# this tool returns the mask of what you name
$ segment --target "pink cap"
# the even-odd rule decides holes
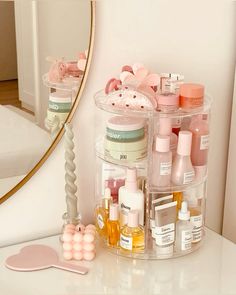
[[[165,117],[160,117],[159,122],[160,120],[159,131],[158,133],[161,135],[171,135],[172,131],[172,125],[171,118]]]
[[[170,150],[170,136],[158,135],[156,136],[155,147],[156,151],[161,152],[169,152]]]
[[[189,156],[191,152],[192,137],[192,133],[189,131],[180,131],[179,134],[179,136],[177,150],[177,154],[184,156]]]
[[[203,97],[204,95],[204,86],[200,84],[189,83],[185,83],[180,85],[180,96],[192,98],[196,98]]]
[[[114,221],[119,219],[119,205],[117,204],[111,204],[109,210],[109,218],[110,220],[114,220]]]
[[[161,93],[163,94],[158,94],[157,97],[157,101],[159,105],[179,105],[179,96],[173,93]]]
[[[130,192],[136,192],[138,190],[137,181],[137,172],[136,168],[127,168],[125,184],[126,189]]]
[[[128,213],[128,226],[131,227],[138,227],[139,225],[139,212],[136,210],[130,210]]]

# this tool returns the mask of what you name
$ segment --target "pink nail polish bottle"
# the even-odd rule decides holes
[[[178,185],[184,185],[190,183],[194,180],[195,174],[195,173],[190,157],[191,149],[192,137],[192,133],[189,131],[180,131],[179,134],[178,144],[177,149],[177,153],[174,160],[172,167],[172,177],[171,177],[173,184]]]
[[[158,134],[164,136],[170,136],[170,150],[172,153],[172,158],[173,160],[176,154],[178,140],[178,136],[174,133],[172,131],[172,123],[171,118],[165,117],[161,117],[159,120],[160,123],[159,128]]]
[[[170,136],[157,135],[155,142],[153,154],[152,173],[152,185],[161,187],[166,186],[170,186],[171,178],[172,156],[172,154],[170,150]]]
[[[209,126],[208,121],[204,119],[202,114],[200,115],[193,116],[190,124],[189,129],[192,133],[192,141],[191,156],[191,160],[195,170],[196,178],[197,180],[201,180],[206,174],[206,167],[208,154],[209,138]]]

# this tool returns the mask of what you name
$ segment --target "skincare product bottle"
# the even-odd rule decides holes
[[[152,172],[152,185],[155,186],[161,187],[166,186],[170,186],[171,176],[172,158],[172,154],[170,150],[170,137],[168,136],[157,135],[155,141],[155,145],[153,153]]]
[[[206,169],[208,152],[209,140],[209,126],[207,120],[203,120],[203,115],[195,115],[197,116],[193,116],[190,124],[189,129],[192,133],[192,141],[191,156],[191,160],[195,170],[196,175],[196,179],[200,181],[206,174]]]
[[[143,227],[139,225],[139,212],[136,210],[130,210],[128,214],[128,224],[124,226],[121,230],[120,241],[120,246],[122,249],[134,252],[138,252],[144,250],[145,245],[144,238],[144,231]]]
[[[181,192],[173,192],[173,201],[177,201],[177,210],[178,212],[181,208],[181,206],[183,199],[183,193]]]
[[[202,237],[203,215],[202,217],[201,207],[199,205],[198,199],[197,197],[198,189],[199,188],[195,187],[184,192],[184,200],[187,202],[190,213],[190,221],[193,227],[192,232],[192,243],[196,243],[200,241],[201,241]]]
[[[177,153],[172,166],[172,177],[171,177],[173,184],[178,185],[183,185],[191,183],[194,179],[195,176],[195,172],[191,162],[190,155],[191,150],[192,134],[190,131],[180,131],[179,133],[179,137],[177,149]]]
[[[175,232],[176,212],[176,208],[177,202],[175,201],[176,202],[172,202],[161,205],[155,207],[155,224],[154,235],[156,247],[156,251],[158,255],[159,255],[163,258],[167,258],[172,256],[173,254],[173,246],[175,238]]]
[[[178,135],[180,131],[182,122],[182,118],[178,117],[174,118],[173,117],[171,121],[172,123],[172,132],[178,136]]]
[[[184,251],[189,250],[191,249],[192,237],[192,231],[193,227],[190,221],[190,211],[188,211],[188,207],[187,202],[183,201],[181,205],[181,210],[179,210],[178,216],[178,220],[176,224],[176,239],[175,244],[177,252],[178,251]]]
[[[181,108],[186,110],[190,110],[194,108],[200,107],[203,105],[204,95],[204,86],[199,84],[189,83],[182,83],[184,84],[180,85],[180,106]]]
[[[182,84],[184,80],[184,76],[180,74],[172,73],[161,73],[160,76],[160,88],[161,92],[170,92],[178,94],[180,85]]]
[[[108,243],[110,246],[117,247],[119,246],[120,231],[119,220],[119,205],[117,204],[111,204],[109,210],[109,218],[107,222],[107,229]]]
[[[179,97],[177,94],[169,92],[165,92],[163,93],[157,94],[157,101],[158,105],[157,110],[166,113],[170,113],[178,110],[179,106]]]
[[[174,133],[172,131],[172,125],[171,118],[165,117],[161,117],[159,120],[160,123],[159,128],[158,134],[164,136],[170,136],[170,150],[172,153],[172,159],[174,159],[176,153],[178,140],[178,136]]]
[[[107,238],[107,222],[109,214],[109,207],[112,201],[111,194],[111,192],[109,188],[107,188],[106,187],[104,196],[101,201],[101,205],[98,205],[95,210],[95,223],[97,231],[101,237]]]
[[[140,225],[144,225],[144,195],[142,191],[138,189],[137,178],[137,172],[136,168],[127,168],[126,178],[125,182],[125,186],[120,187],[118,199],[120,211],[120,225],[122,226],[128,223],[128,212],[131,210],[138,210],[139,214],[139,223]]]

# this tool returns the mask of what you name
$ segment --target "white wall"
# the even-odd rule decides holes
[[[119,72],[120,67],[124,64],[141,61],[156,72],[169,71],[182,72],[188,80],[204,83],[215,99],[213,108],[211,146],[209,170],[209,192],[207,206],[207,225],[217,231],[221,231],[227,151],[229,119],[230,115],[233,79],[233,67],[235,56],[235,15],[233,3],[208,2],[184,1],[151,1],[133,0],[126,1],[112,0],[97,1],[97,18],[94,56],[89,76],[83,97],[74,119],[75,140],[77,147],[77,157],[79,184],[79,193],[81,201],[81,210],[85,222],[91,221],[93,214],[94,159],[93,134],[94,109],[93,98],[94,92],[103,87],[108,79]],[[65,209],[65,196],[63,188],[64,167],[63,148],[60,144],[53,154],[31,181],[0,207],[1,244],[35,237],[56,232],[60,229],[62,223],[61,216]]]

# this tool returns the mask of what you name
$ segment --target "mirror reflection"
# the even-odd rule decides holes
[[[20,0],[16,1],[0,1],[0,36],[1,40],[0,49],[0,132],[1,136],[0,153],[0,198],[10,190],[31,171],[49,148],[53,140],[66,120],[76,98],[83,76],[86,64],[90,38],[91,9],[89,1],[65,0],[55,1],[47,0],[41,1]]]

